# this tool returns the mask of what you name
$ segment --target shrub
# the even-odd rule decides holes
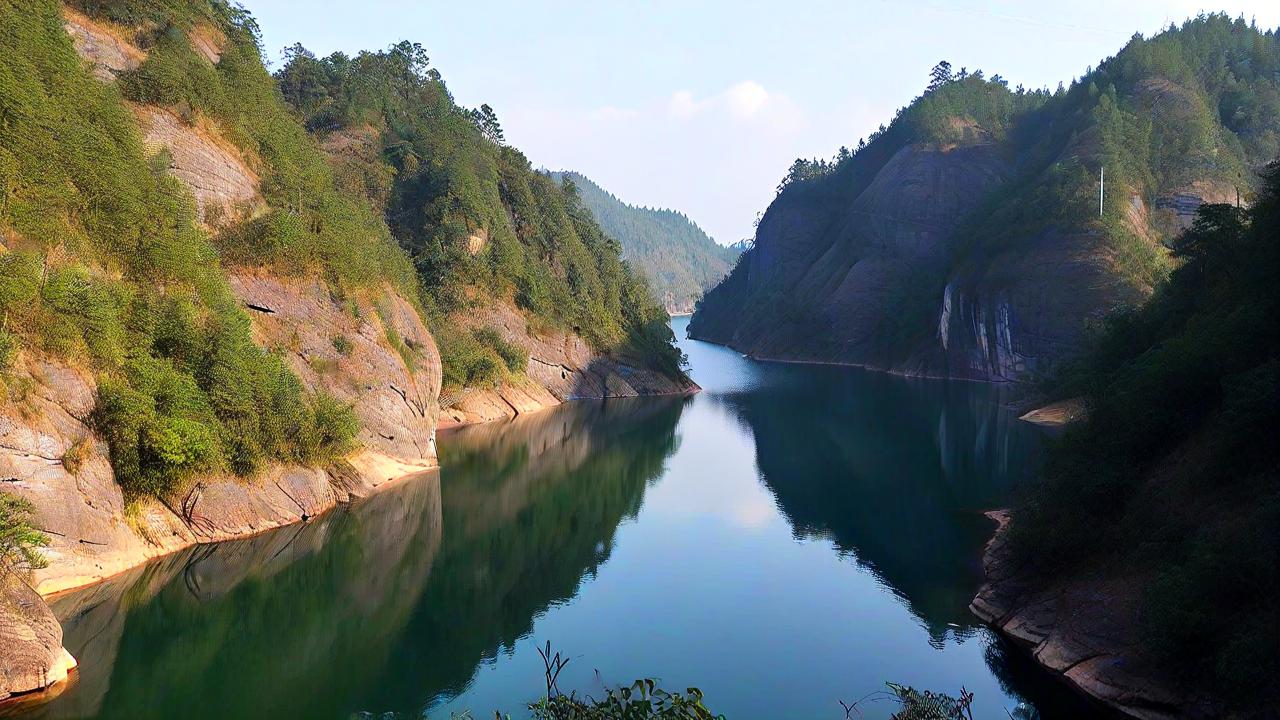
[[[73,475],[77,475],[92,451],[92,443],[87,439],[80,439],[75,442],[66,450],[61,458],[61,463],[68,473]]]
[[[497,331],[490,328],[479,328],[473,333],[477,341],[482,345],[492,349],[498,355],[509,372],[516,375],[523,374],[526,370],[529,357],[527,352],[521,348],[505,340]]]
[[[354,347],[351,341],[342,335],[332,337],[331,342],[334,348],[340,355],[349,356],[352,352]]]
[[[49,537],[32,526],[33,507],[27,500],[5,492],[0,492],[0,569],[23,570],[44,568],[48,563],[38,549],[49,545]]]
[[[11,333],[0,328],[0,373],[4,373],[11,369],[16,359],[20,344],[17,338]]]

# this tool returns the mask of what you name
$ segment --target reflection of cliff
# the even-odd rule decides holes
[[[574,595],[583,579],[608,557],[617,526],[639,509],[645,489],[677,446],[675,427],[687,397],[578,402],[505,424],[457,431],[442,441],[445,470],[385,490],[351,508],[245,540],[195,547],[138,568],[105,583],[57,598],[51,603],[66,627],[66,647],[83,661],[78,683],[30,718],[224,718],[343,717],[360,712],[415,717],[436,699],[462,690],[481,662],[531,630],[533,619],[551,604]]]
[[[944,642],[949,627],[963,633],[976,626],[966,607],[980,579],[978,559],[990,523],[977,512],[1003,497],[1034,446],[1033,432],[999,407],[996,387],[906,380],[881,374],[810,368],[810,381],[803,383],[779,382],[750,394],[721,396],[754,434],[759,471],[798,535],[827,537],[871,571],[904,601],[929,630],[936,643]]]
[[[57,598],[51,603],[66,627],[66,646],[84,659],[78,683],[34,717],[318,717],[350,702],[388,670],[386,657],[432,570],[442,531],[438,474],[431,473],[373,496],[351,511],[338,510],[309,523],[239,541],[194,547],[89,589]]]

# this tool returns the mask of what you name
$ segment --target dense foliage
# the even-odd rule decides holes
[[[38,550],[49,543],[48,537],[32,525],[33,508],[28,501],[5,492],[0,492],[0,573],[8,571],[20,571],[45,567],[47,563]]]
[[[215,237],[225,259],[235,263],[253,264],[272,263],[279,271],[300,272],[322,269],[331,282],[362,285],[388,281],[402,290],[413,290],[412,271],[375,211],[360,197],[340,192],[326,157],[281,101],[274,80],[262,64],[254,20],[242,10],[217,3],[188,2],[193,8],[204,8],[205,22],[226,37],[217,64],[210,63],[193,49],[188,30],[182,28],[180,15],[169,15],[138,32],[147,54],[144,64],[119,79],[123,94],[130,100],[172,108],[187,120],[207,119],[248,158],[262,176],[261,190],[267,209],[244,222],[225,222],[229,227]]]
[[[678,359],[664,315],[651,299],[646,284],[621,260],[619,244],[602,232],[574,189],[535,171],[520,152],[503,144],[501,129],[491,108],[470,111],[457,105],[420,45],[403,42],[381,52],[363,52],[353,58],[338,52],[320,60],[299,45],[287,51],[287,63],[276,75],[282,93],[305,123],[332,148],[372,143],[374,151],[343,153],[342,162],[349,187],[366,189],[369,197],[383,206],[394,236],[411,256],[423,284],[424,302],[440,329],[450,315],[494,301],[511,301],[545,323],[576,331],[598,349],[628,353],[669,372],[678,372]],[[492,366],[495,353],[452,353],[449,330],[441,330],[447,377],[454,380],[488,375],[484,368],[462,362],[469,354]]]
[[[1146,643],[1180,676],[1252,711],[1275,705],[1280,667],[1280,623],[1276,623],[1275,602],[1280,586],[1280,445],[1280,316],[1280,163],[1267,170],[1257,203],[1247,211],[1228,205],[1204,205],[1194,224],[1173,246],[1182,263],[1143,308],[1112,317],[1095,350],[1065,375],[1060,392],[1092,398],[1088,422],[1070,431],[1052,456],[1045,475],[1016,509],[1010,539],[1042,573],[1068,576],[1097,569],[1144,575]]]
[[[644,273],[658,298],[669,312],[688,312],[702,295],[727,273],[740,251],[719,245],[685,215],[674,210],[639,207],[626,204],[581,174],[572,172],[553,172],[551,176],[559,182],[567,178],[575,185],[583,201],[605,233],[619,241],[625,259]]]
[[[223,278],[218,250],[196,222],[194,203],[183,186],[147,157],[133,119],[116,88],[93,79],[63,29],[58,2],[42,0],[32,3],[0,2],[0,154],[0,347],[1,371],[13,372],[19,349],[59,357],[92,369],[99,376],[100,398],[94,421],[108,442],[117,478],[128,494],[163,493],[194,471],[224,468],[247,474],[267,460],[318,462],[347,448],[355,433],[353,414],[327,397],[310,397],[280,359],[252,344],[248,321]],[[104,6],[125,19],[142,12],[158,43],[150,59],[126,85],[136,92],[150,85],[146,78],[183,39],[181,22],[194,22],[195,15],[181,15],[171,24],[162,23],[167,4],[117,2]],[[200,20],[218,20],[246,46],[229,45],[228,59],[253,47],[251,27],[241,14],[210,5]],[[309,257],[328,258],[318,234],[298,241]],[[259,103],[251,105],[257,118],[271,113]]]

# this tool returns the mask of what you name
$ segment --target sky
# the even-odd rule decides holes
[[[841,145],[853,146],[920,93],[937,61],[1007,77],[1011,86],[1050,87],[1072,80],[1117,51],[1136,31],[1148,36],[1201,11],[1221,11],[1255,20],[1260,28],[1280,27],[1280,3],[1275,0],[1192,0],[1079,0],[1069,3],[962,0],[891,0],[758,2],[754,0],[544,0],[539,2],[434,0],[313,0],[305,4],[280,0],[242,0],[262,26],[266,58],[278,65],[282,48],[298,41],[319,55],[383,48],[405,38],[422,44],[459,103],[472,108],[486,102],[495,109],[509,142],[523,151],[537,168],[578,170],[630,204],[681,210],[723,244],[751,236],[756,215],[765,209],[788,166],[797,157],[831,157]]]

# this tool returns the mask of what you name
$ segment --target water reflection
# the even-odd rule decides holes
[[[190,548],[89,589],[57,598],[51,605],[64,624],[66,646],[82,662],[77,685],[33,716],[50,718],[241,717],[320,717],[359,697],[364,687],[376,684],[387,667],[393,638],[401,634],[432,571],[442,537],[439,475],[431,473],[369,498],[355,512],[341,509],[308,523],[234,542]]]
[[[1023,697],[1037,698],[1047,718],[1088,716],[1044,681],[1026,661],[978,627],[965,608],[979,581],[977,559],[990,527],[979,511],[1001,503],[1031,464],[1037,437],[999,407],[998,389],[989,386],[922,382],[845,369],[752,363],[723,348],[686,342],[702,396],[575,403],[510,422],[443,433],[440,444],[443,471],[398,484],[355,506],[245,541],[191,549],[54,602],[71,650],[82,662],[77,685],[28,716],[46,718],[443,718],[455,711],[514,713],[542,689],[535,644],[549,639],[578,658],[564,677],[565,687],[593,692],[597,676],[614,683],[652,674],[674,687],[700,685],[716,709],[734,718],[841,717],[836,700],[858,698],[892,680],[952,692],[963,685],[978,693],[979,717],[1001,717]],[[887,706],[862,708],[868,718],[889,717]]]
[[[339,509],[310,522],[241,541],[197,547],[153,562],[105,583],[55,599],[52,606],[64,624],[67,648],[83,662],[76,686],[25,716],[36,718],[162,718],[345,717],[364,712],[414,717],[440,700],[462,692],[479,665],[529,631],[533,618],[553,603],[572,597],[581,582],[608,558],[617,524],[637,511],[645,489],[677,446],[674,431],[685,399],[651,402],[579,403],[502,425],[465,430],[443,443],[445,470],[402,482],[350,508]]]
[[[758,470],[799,537],[828,537],[839,550],[876,574],[883,584],[904,601],[927,628],[935,645],[956,633],[968,635],[977,624],[966,608],[979,582],[978,553],[992,526],[980,511],[1002,503],[1012,485],[1029,471],[1037,445],[1033,431],[1000,407],[997,386],[916,381],[848,369],[775,367],[748,392],[732,391],[711,396],[732,411],[754,437]]]

